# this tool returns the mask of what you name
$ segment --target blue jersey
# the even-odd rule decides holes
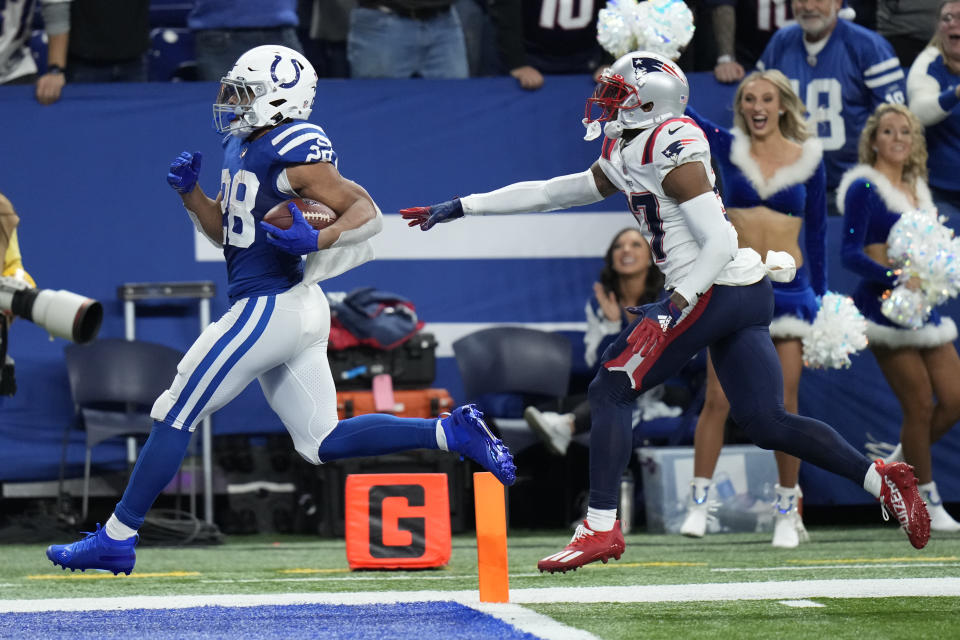
[[[832,189],[838,184],[844,171],[856,163],[858,139],[866,120],[882,102],[905,103],[904,73],[890,44],[878,34],[841,18],[823,49],[815,56],[809,56],[803,42],[804,33],[799,25],[788,26],[775,33],[758,62],[758,69],[779,69],[790,79],[796,92],[806,104],[809,119],[823,145],[828,187]]]
[[[302,257],[289,254],[267,243],[266,234],[258,223],[272,207],[295,196],[286,181],[283,172],[286,167],[296,164],[323,162],[336,163],[336,155],[323,129],[308,122],[297,121],[275,127],[253,141],[230,136],[225,139],[224,165],[221,174],[223,225],[223,250],[228,270],[228,294],[231,302],[247,297],[280,293],[299,283],[303,275]]]
[[[928,153],[929,184],[948,191],[960,191],[956,176],[957,168],[960,164],[960,103],[955,90],[960,80],[960,76],[951,72],[944,62],[942,54],[935,48],[929,46],[917,58],[910,70],[908,84],[911,110],[927,125],[925,130]],[[933,103],[933,97],[940,112],[929,103],[924,110],[920,102]],[[926,110],[926,118],[920,114]]]
[[[297,11],[297,0],[273,0],[267,3],[260,0],[195,0],[187,19],[188,27],[193,30],[248,28],[258,28],[297,27],[299,23]]]

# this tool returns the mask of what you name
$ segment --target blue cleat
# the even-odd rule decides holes
[[[483,420],[483,414],[474,404],[458,407],[449,415],[441,419],[441,424],[446,436],[448,449],[467,457],[476,462],[492,473],[506,486],[512,485],[516,478],[516,468],[511,454],[502,441],[494,436]]]
[[[56,565],[62,566],[64,570],[68,568],[75,570],[97,569],[111,571],[115,575],[122,573],[129,575],[133,570],[136,559],[135,549],[139,536],[136,535],[127,540],[117,541],[108,537],[105,530],[98,522],[96,532],[87,532],[85,539],[66,545],[50,545],[46,551],[47,557]]]

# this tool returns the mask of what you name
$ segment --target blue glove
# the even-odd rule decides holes
[[[445,223],[464,216],[464,212],[459,197],[455,199],[426,207],[415,207],[403,209],[399,211],[403,219],[408,220],[408,227],[419,226],[425,232],[438,223]]]
[[[626,307],[627,312],[643,317],[628,338],[631,345],[633,352],[645,357],[655,352],[670,329],[675,326],[683,312],[669,297],[656,302],[636,307]]]
[[[192,154],[188,152],[184,151],[171,163],[167,178],[168,183],[180,194],[190,193],[194,188],[196,184],[200,170],[202,161],[202,156],[201,152],[197,151]]]
[[[286,252],[297,255],[301,255],[318,250],[318,231],[308,223],[295,203],[289,201],[288,206],[293,218],[292,226],[288,229],[282,229],[261,220],[259,225],[267,232],[266,241],[272,245]]]

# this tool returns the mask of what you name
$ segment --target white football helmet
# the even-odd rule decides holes
[[[286,118],[305,120],[310,116],[316,91],[318,76],[309,61],[301,54],[289,48],[278,45],[266,45],[253,48],[241,55],[231,70],[222,79],[219,93],[213,108],[215,130],[243,137],[256,129],[276,125]]]
[[[634,51],[621,57],[602,73],[593,96],[587,100],[583,123],[588,129],[587,140],[599,137],[599,125],[594,123],[606,122],[603,131],[609,138],[618,138],[625,129],[645,129],[672,117],[678,117],[684,113],[689,97],[689,86],[684,73],[674,62],[659,54],[648,51]],[[600,106],[601,113],[594,117],[595,106]],[[646,110],[641,107],[653,105]]]

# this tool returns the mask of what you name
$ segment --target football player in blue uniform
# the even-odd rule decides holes
[[[890,44],[876,33],[837,16],[844,0],[793,0],[793,11],[796,24],[781,28],[774,34],[757,64],[759,69],[778,69],[790,79],[795,91],[806,104],[810,124],[823,144],[828,189],[832,191],[838,185],[843,173],[857,162],[857,139],[867,119],[881,102],[905,103],[904,73]],[[832,207],[832,198],[828,198],[828,206]]]
[[[45,553],[56,564],[73,569],[95,568],[130,574],[134,566],[137,532],[156,497],[177,473],[196,425],[257,379],[268,402],[287,428],[298,453],[313,465],[349,457],[371,456],[418,448],[451,450],[475,460],[507,486],[515,480],[515,468],[509,450],[489,432],[478,409],[468,404],[439,419],[414,419],[373,413],[338,421],[335,385],[326,356],[330,319],[328,301],[317,283],[374,258],[369,240],[382,226],[382,214],[365,189],[338,173],[336,154],[322,128],[308,121],[317,87],[317,74],[303,55],[282,46],[266,45],[246,51],[222,80],[214,111],[216,131],[226,134],[218,197],[211,199],[196,185],[201,166],[201,154],[183,152],[172,164],[166,180],[179,194],[198,229],[211,241],[222,246],[227,266],[230,309],[216,322],[207,327],[180,362],[175,380],[153,405],[154,428],[142,450],[122,498],[104,527],[73,544],[50,546]],[[285,231],[261,221],[265,213],[276,205],[298,196],[322,202],[339,214],[335,223],[318,231],[306,222],[297,206],[288,204],[294,224]]]
[[[910,465],[871,463],[826,423],[784,411],[782,370],[768,329],[774,310],[773,290],[767,274],[796,268],[788,253],[781,265],[765,264],[754,249],[738,246],[738,236],[717,193],[708,142],[698,124],[683,115],[689,96],[689,83],[680,68],[664,57],[644,50],[626,54],[604,71],[586,111],[587,140],[606,135],[599,159],[584,172],[538,181],[523,182],[429,206],[401,209],[401,215],[422,230],[466,216],[552,211],[597,202],[617,192],[623,193],[665,279],[668,298],[626,310],[637,316],[606,349],[588,392],[591,415],[590,460],[590,496],[587,516],[565,548],[538,561],[540,571],[565,572],[599,560],[619,559],[626,547],[617,516],[621,476],[632,454],[632,415],[637,396],[675,374],[692,356],[707,347],[736,422],[760,448],[781,450],[856,482],[882,501],[883,508],[894,512],[915,548],[923,548],[929,537],[929,518]]]

